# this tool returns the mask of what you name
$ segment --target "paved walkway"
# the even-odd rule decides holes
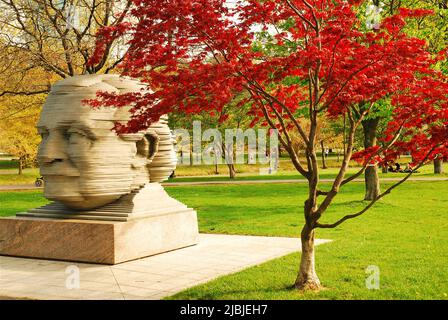
[[[199,181],[181,182],[183,181],[175,182],[166,182],[161,184],[164,186],[193,186],[216,185],[235,184],[239,185],[246,184],[258,184],[275,183],[279,184],[298,183],[305,183],[309,182],[305,179],[273,179],[269,180],[255,180],[215,181]],[[18,185],[0,185],[0,191],[9,191],[32,190],[43,189],[35,187],[33,184],[22,184]],[[410,178],[406,181],[448,181],[448,177],[415,177],[414,178]],[[403,178],[380,178],[380,182],[398,182]],[[320,182],[325,183],[332,183],[335,179],[320,179]],[[364,182],[364,179],[355,179],[354,182]]]
[[[19,258],[0,256],[0,297],[42,299],[160,299],[201,283],[207,282],[217,277],[236,272],[246,268],[300,250],[300,240],[295,238],[202,234],[198,245],[112,266]],[[68,289],[66,284],[73,285],[77,282],[70,281],[79,269],[79,289],[74,288]],[[330,241],[319,239],[316,244],[321,244]]]

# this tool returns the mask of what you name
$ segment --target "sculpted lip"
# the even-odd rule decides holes
[[[78,177],[81,175],[79,174],[73,175],[69,175],[63,174],[65,175],[54,173],[41,173],[41,175],[45,177],[58,178],[63,178]]]
[[[80,172],[76,169],[72,168],[64,168],[63,170],[60,168],[45,168],[45,166],[40,167],[40,172],[42,176],[61,177],[78,177],[80,176]]]
[[[80,175],[79,173],[67,174],[63,174],[51,172],[47,172],[41,171],[41,175],[43,176],[54,177],[79,177]]]

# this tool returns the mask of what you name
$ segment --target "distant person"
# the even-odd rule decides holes
[[[388,164],[388,172],[395,172],[395,170],[392,165],[393,164]]]
[[[409,162],[406,167],[404,171],[402,171],[408,173],[415,172],[415,168],[412,166],[411,162]]]

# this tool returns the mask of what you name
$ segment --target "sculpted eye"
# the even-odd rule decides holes
[[[48,136],[48,130],[42,129],[41,128],[38,132],[42,139],[43,140],[47,138]]]
[[[68,129],[64,135],[66,140],[67,139],[70,143],[76,143],[81,140],[86,139],[88,140],[89,139],[88,134],[87,134],[81,130],[77,129]]]
[[[70,141],[71,134],[72,133],[68,131],[70,130],[65,130],[64,129],[63,134],[64,139],[68,141],[69,139]]]

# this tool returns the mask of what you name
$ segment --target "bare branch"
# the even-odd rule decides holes
[[[287,4],[294,12],[298,17],[310,26],[315,30],[317,29],[317,25],[315,25],[309,20],[305,17],[303,15],[297,7],[289,0],[285,0]]]
[[[343,217],[334,223],[330,224],[322,224],[318,222],[314,223],[316,228],[334,228],[342,223],[347,220],[352,219],[361,215],[367,211],[379,200],[391,192],[410,178],[416,170],[417,170],[425,164],[431,154],[439,145],[436,145],[429,151],[425,157],[414,170],[409,173],[402,179],[390,187],[385,191],[379,195],[374,199],[362,210],[354,214],[347,215]]]
[[[325,105],[318,109],[318,113],[328,108],[339,95],[352,79],[358,74],[362,71],[371,66],[382,60],[384,56],[384,54],[380,59],[372,61],[368,63],[362,67],[351,74],[342,85],[339,89],[328,102],[325,103]]]
[[[291,141],[289,135],[285,129],[286,129],[280,115],[276,112],[276,116],[279,121],[281,120],[281,124],[284,129],[284,133],[286,134],[287,141],[285,141],[283,137],[279,134],[279,139],[282,144],[289,153],[294,166],[304,177],[309,178],[309,172],[305,170],[305,169],[301,163],[297,154],[292,146]],[[277,129],[275,125],[269,115],[268,111],[266,107],[261,100],[262,99],[257,99],[252,89],[246,86],[246,88],[254,100],[260,106],[264,116],[269,125],[274,129]]]
[[[403,126],[402,124],[395,134],[394,137],[389,144],[384,147],[379,148],[378,150],[371,155],[370,156],[364,163],[361,169],[356,173],[344,180],[341,184],[341,186],[342,186],[352,181],[358,177],[362,174],[363,174],[367,167],[374,157],[381,153],[382,152],[388,150],[398,139],[400,137]]]
[[[30,92],[26,91],[6,91],[0,92],[0,97],[6,95],[24,95],[26,96],[44,94],[48,94],[50,90],[48,89],[45,90],[35,91]]]

